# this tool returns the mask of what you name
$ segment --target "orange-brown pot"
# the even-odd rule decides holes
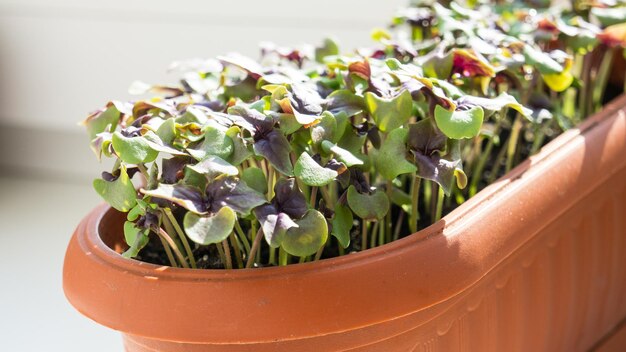
[[[534,156],[432,226],[406,238],[363,252],[318,262],[281,267],[243,270],[194,270],[163,267],[125,259],[109,248],[122,241],[122,216],[104,205],[95,209],[80,223],[68,247],[64,270],[64,290],[70,302],[83,314],[102,324],[122,332],[127,351],[191,351],[319,352],[324,351],[573,351],[589,349],[614,329],[626,314],[626,97],[621,97],[577,129],[563,134]]]

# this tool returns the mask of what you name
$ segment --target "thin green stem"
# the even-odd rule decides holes
[[[541,128],[536,132],[534,140],[531,148],[530,155],[533,155],[537,153],[539,149],[543,146],[543,143],[545,139],[545,128]]]
[[[158,236],[163,246],[167,257],[172,267],[179,267],[166,240],[163,237],[159,236]]]
[[[285,266],[289,264],[289,255],[281,246],[279,249],[278,257],[279,256],[278,260],[280,266]]]
[[[379,227],[378,242],[378,246],[385,244],[385,236],[388,232],[390,234],[392,226],[389,226],[391,222],[391,218],[389,217],[390,218],[385,218],[383,224]],[[388,214],[391,212],[390,210]]]
[[[268,200],[272,200],[274,196],[274,172],[275,174],[273,167],[267,163],[267,167],[269,171],[267,175],[268,175],[267,180],[267,187],[268,191],[267,198]]]
[[[168,221],[174,229],[180,239],[187,254],[192,268],[198,268],[191,248],[186,236],[176,220],[170,208],[166,208],[162,210],[165,214]]]
[[[226,258],[224,250],[221,244],[222,243],[216,243],[215,245],[218,251],[221,262],[223,263],[225,268],[226,268]]]
[[[180,251],[180,245],[179,241],[176,240],[175,232],[173,228],[167,221],[163,221],[162,225],[164,226],[165,230],[168,234],[172,234],[172,239],[174,243],[174,244]],[[186,263],[186,258],[185,261]]]
[[[433,181],[431,181],[432,187],[432,194],[430,206],[430,214],[431,220],[432,222],[436,222],[436,218],[437,214],[438,200],[438,196],[441,187],[436,183]]]
[[[140,163],[136,165],[140,172],[146,180],[146,183],[148,179],[149,181],[149,173],[147,169],[143,163]]]
[[[593,98],[594,102],[594,110],[597,111],[601,108],[604,95],[608,83],[609,75],[611,71],[614,55],[614,49],[608,49],[604,54],[598,70],[597,76],[594,82]]]
[[[419,217],[419,195],[421,180],[422,179],[415,174],[413,176],[413,181],[411,185],[411,213],[409,219],[409,228],[412,234],[413,233],[417,232]],[[394,235],[395,240],[396,239]]]
[[[500,172],[500,170],[502,166],[505,155],[508,149],[507,147],[509,139],[507,139],[507,141],[500,149],[497,155],[491,171],[490,174],[489,178],[488,183],[489,184],[493,183],[498,176]]]
[[[316,253],[313,260],[316,261],[320,260],[326,246],[327,245],[324,245],[320,247]]]
[[[379,245],[385,244],[385,239],[390,242],[392,238],[393,225],[392,220],[392,212],[390,208],[386,215],[385,220],[385,224],[384,231],[381,238],[379,238]],[[386,186],[386,192],[389,200],[393,199],[392,198],[393,185],[391,180],[388,180]]]
[[[445,195],[444,191],[440,186],[439,188],[437,202],[436,213],[434,222],[435,221],[436,222],[440,220],[442,216],[442,212]]]
[[[178,259],[181,265],[185,268],[189,268],[189,266],[186,261],[184,257],[176,245],[171,237],[166,231],[161,228],[159,228],[159,236],[165,240]]]
[[[257,253],[260,248],[261,239],[263,238],[262,231],[263,230],[259,229],[254,237],[253,244],[251,248],[250,255],[248,258],[246,265],[246,268],[252,268],[253,265],[255,261],[255,257],[257,256]]]
[[[399,237],[400,232],[401,230],[402,224],[406,215],[406,214],[404,211],[400,210],[400,213],[396,222],[393,234],[393,241],[397,240]]]
[[[368,221],[364,219],[362,220],[361,246],[361,250],[363,251],[367,249],[367,242],[368,228],[367,230],[368,225]]]
[[[310,204],[311,208],[316,209],[317,193],[318,187],[314,186],[310,188]]]
[[[239,247],[238,239],[234,231],[230,233],[229,239],[234,252],[237,265],[238,268],[243,268],[243,259],[240,246]]]
[[[500,116],[500,117],[496,122],[493,132],[494,137],[489,138],[485,149],[481,155],[472,172],[470,185],[469,190],[469,197],[473,197],[477,192],[479,183],[482,178],[482,174],[487,161],[491,154],[495,141],[495,137],[499,132],[501,124],[504,119],[504,116]]]
[[[227,239],[226,239],[221,242],[224,253],[224,254],[226,261],[226,269],[232,269],[232,261],[230,247]]]
[[[513,168],[514,157],[516,153],[519,139],[520,132],[522,128],[521,114],[516,114],[516,117],[514,121],[513,125],[511,129],[511,133],[509,137],[509,141],[507,145],[507,155],[505,171],[508,172]]]
[[[381,221],[383,221],[384,220],[379,220],[374,223],[370,236],[370,248],[374,248],[376,245],[376,241],[379,229],[381,226]],[[382,226],[384,227],[384,223]]]
[[[320,187],[318,188],[321,194],[323,199],[328,207],[329,207],[333,206],[336,202],[336,200],[333,200],[332,196],[331,196],[327,187]]]
[[[271,265],[276,265],[276,248],[269,248],[269,255],[268,264]]]
[[[235,230],[239,238],[243,245],[246,255],[250,255],[250,244],[247,237],[238,221],[236,221],[235,224]]]

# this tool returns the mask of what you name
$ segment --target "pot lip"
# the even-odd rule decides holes
[[[602,110],[584,121],[577,127],[566,131],[542,148],[539,153],[527,159],[493,183],[485,188],[437,222],[417,232],[387,244],[360,252],[313,262],[283,266],[243,269],[190,269],[162,266],[125,258],[106,245],[99,236],[99,228],[102,218],[113,209],[104,202],[91,211],[94,216],[92,222],[87,223],[86,236],[80,236],[79,241],[83,247],[101,260],[128,273],[143,276],[148,275],[157,279],[191,281],[213,281],[218,280],[229,281],[263,279],[269,277],[300,275],[310,272],[333,271],[361,265],[365,263],[395,256],[413,244],[438,235],[453,236],[461,226],[464,219],[474,215],[472,210],[489,201],[521,177],[531,166],[536,167],[565,146],[573,139],[592,129],[602,121],[619,112],[626,104],[626,94],[623,94],[604,106]],[[441,231],[445,228],[445,234]]]

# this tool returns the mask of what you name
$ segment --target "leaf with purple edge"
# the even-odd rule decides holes
[[[480,132],[482,126],[484,115],[484,110],[479,106],[472,106],[466,109],[458,109],[451,112],[437,105],[434,112],[435,118],[437,125],[444,134],[450,138],[456,139],[471,138],[477,136]]]
[[[413,101],[410,93],[406,90],[402,90],[399,94],[391,98],[382,98],[370,92],[365,93],[365,103],[368,111],[376,124],[381,131],[386,132],[399,127],[408,121],[411,116],[412,112]]]
[[[367,220],[380,220],[386,215],[389,210],[390,205],[388,197],[384,192],[377,190],[371,194],[360,194],[352,184],[348,189],[347,196],[347,203],[355,214],[361,218]]]
[[[357,95],[348,90],[343,89],[341,90],[337,90],[332,92],[327,98],[328,105],[327,108],[331,113],[336,114],[340,112],[345,112],[349,118],[350,117],[358,114],[365,110],[365,103],[363,97]]]
[[[269,204],[258,207],[254,210],[254,214],[259,221],[267,243],[273,248],[276,248],[280,246],[285,235],[290,228],[298,226],[291,218],[288,214],[282,212],[278,212],[274,205]]]
[[[336,204],[334,211],[334,215],[332,219],[332,229],[331,234],[336,237],[338,241],[343,248],[347,248],[350,243],[350,232],[353,226],[353,214],[349,207],[340,204]]]
[[[328,225],[323,215],[318,210],[310,209],[302,218],[295,221],[297,225],[288,229],[282,240],[281,247],[288,253],[295,256],[303,257],[314,254],[325,244],[328,238]]]
[[[416,167],[406,159],[407,150],[406,146],[408,135],[408,130],[403,128],[398,128],[390,132],[379,150],[374,155],[374,162],[376,169],[382,176],[388,180],[392,180],[402,174],[408,174],[416,171]]]
[[[207,186],[206,193],[210,203],[209,208],[211,211],[223,207],[229,207],[238,213],[244,215],[249,214],[252,209],[267,202],[264,195],[250,187],[244,182],[234,177],[222,177],[212,182]]]
[[[207,202],[202,192],[198,188],[185,185],[174,185],[164,184],[160,183],[156,189],[152,190],[140,190],[144,195],[170,201],[197,214],[202,214],[206,213],[208,209]]]
[[[203,215],[199,215],[192,212],[187,212],[184,217],[183,221],[183,225],[185,232],[189,238],[196,243],[204,245],[219,243],[225,240],[232,232],[237,218],[235,212],[230,207],[223,207],[213,214]]]
[[[307,152],[303,152],[298,159],[294,167],[294,173],[305,185],[319,187],[324,186],[332,182],[338,175],[336,171],[323,167],[316,162]]]
[[[125,167],[122,165],[118,171],[119,175],[114,180],[110,181],[99,179],[94,180],[93,186],[97,193],[110,205],[114,208],[122,212],[127,212],[136,205],[137,193],[128,175]]]
[[[135,164],[146,163],[154,161],[158,155],[158,151],[153,149],[147,139],[142,136],[130,137],[126,137],[118,131],[112,134],[112,144],[116,153],[123,162],[130,164]]]
[[[256,154],[261,156],[268,160],[274,168],[283,174],[289,176],[293,176],[293,167],[289,156],[291,149],[290,143],[280,131],[276,130],[272,130],[254,143],[253,148]]]

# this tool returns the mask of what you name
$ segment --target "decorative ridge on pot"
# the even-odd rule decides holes
[[[554,203],[573,204],[603,181],[602,177],[593,179],[589,170],[574,178],[584,163],[593,163],[599,168],[612,164],[611,171],[604,178],[625,167],[626,161],[620,155],[626,148],[626,115],[623,108],[626,97],[622,97],[588,120],[581,128],[558,137],[553,144],[463,205],[434,225],[404,239],[364,252],[305,265],[249,270],[190,270],[171,268],[161,270],[158,266],[121,259],[99,240],[97,228],[103,215],[111,213],[104,206],[97,208],[78,229],[68,249],[64,274],[64,288],[69,299],[81,312],[103,324],[130,334],[179,342],[252,343],[313,339],[379,324],[392,324],[437,306],[473,286],[496,265],[530,240],[547,223],[525,223],[539,212],[549,219],[559,215],[549,208]],[[156,311],[163,298],[151,297],[146,285],[166,284],[173,280],[187,300],[200,302],[200,297],[210,297],[216,290],[223,294],[217,307],[206,301],[204,311],[193,305],[187,309],[182,305],[175,308],[186,310],[174,321],[150,321],[150,311]],[[332,315],[343,325],[324,323],[325,316],[315,318],[313,312],[323,310],[327,302],[316,303],[309,291],[317,287],[324,292],[334,292],[343,306],[334,307]],[[182,324],[188,316],[199,315],[191,321],[197,322],[203,315],[217,314],[223,318],[218,325],[237,324],[238,329],[230,330],[204,322],[198,327],[190,326],[170,336],[167,328],[171,323]],[[292,285],[297,288],[301,299],[308,299],[313,308],[298,312],[297,317],[290,317],[294,303],[277,304],[272,299],[279,296],[288,297]],[[253,328],[270,323],[264,318],[263,299],[284,320],[285,327],[270,331]],[[139,301],[132,307],[124,307],[125,295],[116,294],[123,288],[146,296],[152,303],[145,306]],[[355,315],[354,310],[364,303],[362,295],[366,289],[368,299],[378,300],[392,293],[399,299],[385,301]],[[527,194],[528,178],[533,179],[534,191],[540,193],[561,189],[556,198],[539,200]],[[573,164],[572,172],[562,173],[553,167],[560,160]],[[111,320],[111,308],[106,307],[123,307],[137,312],[122,314]],[[516,196],[519,201],[535,203],[535,207],[523,207],[514,200],[503,203],[500,199]],[[478,216],[489,223],[489,232],[482,230],[476,220]],[[93,277],[94,267],[116,273]],[[250,321],[237,319],[237,315],[246,313],[254,314]],[[104,297],[117,304],[97,305]],[[83,269],[82,273],[67,270],[68,266]],[[129,272],[105,267],[111,264]],[[261,286],[259,282],[268,281],[271,288]],[[454,267],[451,277],[442,274]],[[229,316],[228,309],[236,309],[238,313]],[[511,212],[487,215],[490,211]],[[511,205],[510,209],[502,210],[502,204]],[[242,285],[246,283],[254,285],[246,289]],[[132,270],[133,279],[125,278]],[[211,280],[211,285],[202,284]]]

